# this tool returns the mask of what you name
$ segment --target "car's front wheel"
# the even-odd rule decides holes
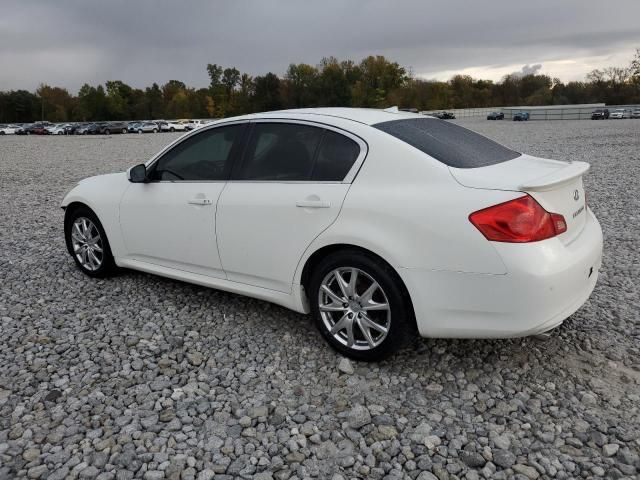
[[[65,238],[68,251],[72,256],[77,266],[86,274],[93,277],[105,277],[112,273],[116,267],[105,231],[94,212],[85,206],[80,206],[73,209],[65,218]]]
[[[373,361],[380,360],[403,348],[415,335],[415,324],[408,295],[404,293],[401,280],[393,269],[387,264],[359,251],[344,250],[330,255],[321,261],[312,274],[309,284],[309,298],[312,312],[316,326],[330,345],[344,355],[358,360]]]

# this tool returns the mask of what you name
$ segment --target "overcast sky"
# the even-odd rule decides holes
[[[593,68],[627,65],[640,43],[640,0],[538,0],[530,2],[507,0],[464,1],[392,0],[231,0],[227,1],[201,0],[0,0],[0,90],[23,88],[34,90],[40,83],[66,87],[75,92],[84,82],[95,84],[118,79],[137,87],[178,79],[194,87],[207,86],[206,63],[216,63],[256,75],[271,71],[283,75],[289,63],[317,63],[324,55],[357,61],[370,54],[381,54],[411,69],[417,77],[447,79],[457,72],[496,80],[527,65],[537,71],[566,80],[582,79]]]

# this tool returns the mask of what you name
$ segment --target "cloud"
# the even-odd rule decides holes
[[[187,3],[170,0],[110,0],[106,2],[87,2],[83,0],[4,0],[0,24],[0,90],[20,87],[33,89],[42,82],[77,90],[84,82],[97,83],[116,78],[138,87],[178,78],[191,86],[207,86],[206,63],[219,63],[255,75],[272,71],[281,75],[290,63],[303,62],[313,64],[328,55],[357,61],[368,55],[383,54],[418,73],[440,78],[449,72],[474,71],[490,75],[518,70],[524,61],[544,65],[540,71],[556,77],[556,65],[563,65],[562,79],[583,75],[581,63],[573,70],[569,61],[579,58],[619,59],[627,51],[629,60],[638,44],[637,19],[640,14],[640,3],[636,0],[618,0],[614,9],[605,2],[586,3],[581,0],[522,2],[495,0],[491,2],[470,2],[463,0],[443,2],[372,0],[324,0],[320,2],[304,2],[297,0],[249,0],[233,1],[191,0]]]
[[[517,77],[523,77],[527,75],[534,75],[538,73],[542,68],[542,64],[536,64],[532,65],[526,64],[518,71],[512,72],[511,75]]]

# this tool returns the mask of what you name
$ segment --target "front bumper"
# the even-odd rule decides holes
[[[420,334],[427,337],[470,338],[493,338],[526,336],[544,332],[558,325],[583,305],[589,297],[595,287],[601,263],[603,240],[601,228],[593,213],[588,209],[588,217],[583,230],[572,242],[566,245],[556,238],[529,244],[494,243],[507,268],[507,273],[502,275],[400,268],[399,272],[410,293]]]

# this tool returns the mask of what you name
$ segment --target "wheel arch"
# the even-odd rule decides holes
[[[91,206],[81,201],[76,200],[62,207],[64,210],[64,219],[65,239],[66,241],[66,234],[68,225],[71,220],[72,216],[78,209],[83,208],[87,208],[100,220],[97,214],[91,207]],[[72,256],[73,254],[72,250],[68,242],[66,243],[67,249]]]
[[[347,243],[336,243],[323,246],[317,249],[307,257],[300,273],[300,284],[302,288],[302,297],[307,305],[310,298],[308,298],[309,282],[313,271],[323,258],[340,251],[355,251],[366,255],[373,259],[386,265],[395,276],[402,291],[407,304],[407,309],[410,313],[412,322],[417,328],[417,324],[412,300],[407,287],[405,283],[395,267],[381,255],[367,248],[358,245]]]

